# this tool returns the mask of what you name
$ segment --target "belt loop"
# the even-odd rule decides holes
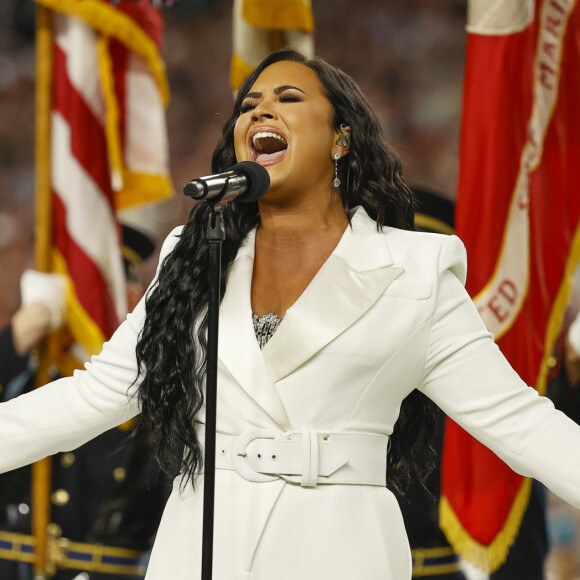
[[[316,487],[318,481],[319,465],[318,432],[314,430],[304,429],[302,431],[302,464],[303,466],[301,482],[301,486],[306,487]]]

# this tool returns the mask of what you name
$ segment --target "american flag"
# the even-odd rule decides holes
[[[49,115],[46,124],[51,137],[44,151],[38,150],[37,161],[51,173],[43,188],[39,179],[38,200],[51,208],[37,220],[37,240],[48,240],[49,248],[45,247],[47,269],[65,274],[69,279],[67,322],[73,337],[88,354],[95,354],[126,314],[126,295],[117,210],[160,199],[173,193],[169,176],[165,110],[170,96],[161,53],[162,21],[159,10],[146,1],[109,3],[98,0],[38,0],[47,12],[47,29],[44,44],[38,48],[39,85],[38,102],[49,105],[38,116]]]

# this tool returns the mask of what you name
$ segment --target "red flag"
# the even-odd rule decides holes
[[[580,9],[573,0],[545,0],[536,2],[516,0],[492,3],[482,0],[469,3],[468,32],[460,158],[460,173],[455,228],[467,247],[469,263],[468,289],[490,331],[494,333],[501,350],[525,382],[545,392],[547,363],[562,323],[570,289],[572,273],[579,258],[580,168],[577,161],[580,147],[580,119],[577,104],[580,99]],[[458,552],[477,566],[490,572],[502,564],[519,527],[529,496],[530,484],[450,420],[446,430],[442,468],[441,526]]]
[[[171,194],[172,189],[168,174],[168,153],[164,112],[169,96],[161,52],[162,15],[148,2],[121,2],[114,5],[100,0],[38,0],[38,4],[50,9],[52,40],[49,56],[39,52],[38,59],[48,58],[47,63],[51,106],[49,111],[50,149],[43,154],[49,157],[50,188],[37,194],[51,197],[51,215],[37,220],[37,239],[50,238],[50,268],[69,277],[67,324],[74,338],[89,355],[95,353],[116,328],[126,312],[126,295],[117,211],[136,204],[156,200]],[[44,229],[51,229],[52,236],[43,236]]]

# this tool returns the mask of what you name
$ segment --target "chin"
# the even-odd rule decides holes
[[[289,171],[285,170],[285,168],[279,164],[273,164],[269,165],[262,165],[267,170],[270,177],[270,190],[274,188],[278,188],[287,182],[290,175]]]

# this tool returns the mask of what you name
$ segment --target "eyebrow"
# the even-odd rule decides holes
[[[298,90],[300,92],[306,95],[305,91],[295,86],[291,85],[284,85],[274,89],[274,94],[278,95],[283,92],[290,89]],[[260,92],[254,92],[246,94],[245,98],[260,98],[263,94]]]

